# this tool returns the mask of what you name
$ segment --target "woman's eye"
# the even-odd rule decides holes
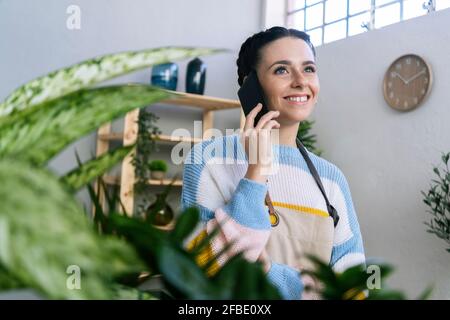
[[[281,70],[285,70],[286,72],[286,68],[284,67],[278,67],[275,71],[276,74],[280,73],[277,71]]]
[[[305,70],[309,70],[307,69],[312,70],[309,72],[314,73],[315,72],[315,68],[311,66],[309,66],[305,68]]]

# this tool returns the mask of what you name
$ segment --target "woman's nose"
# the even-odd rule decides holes
[[[292,86],[295,87],[303,87],[307,85],[307,78],[300,72],[294,72],[292,77]]]

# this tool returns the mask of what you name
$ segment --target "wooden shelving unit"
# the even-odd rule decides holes
[[[200,142],[204,139],[198,138],[193,138],[180,136],[180,137],[165,135],[160,135],[154,136],[154,139],[162,143],[171,143],[186,142],[190,142],[195,143]],[[100,134],[98,135],[98,139],[105,141],[122,141],[124,136],[122,132],[113,132],[115,133],[104,134]]]
[[[176,98],[159,101],[158,104],[168,104],[183,107],[187,106],[201,108],[203,111],[202,122],[203,120],[203,138],[179,137],[160,134],[154,138],[159,143],[164,143],[169,144],[181,142],[186,142],[197,143],[209,138],[207,130],[213,128],[213,120],[214,112],[222,110],[241,108],[240,101],[180,92],[168,91],[177,95]],[[111,122],[104,125],[98,129],[97,136],[96,156],[99,156],[109,150],[110,142],[115,141],[122,141],[124,146],[134,144],[137,138],[138,132],[138,126],[137,122],[139,115],[139,109],[136,109],[126,114],[124,121],[124,132],[111,132]],[[120,176],[112,176],[104,175],[103,180],[108,184],[120,185],[120,197],[127,213],[132,215],[134,206],[134,195],[133,191],[135,180],[134,168],[131,163],[132,157],[130,153],[122,162],[121,172]],[[160,186],[171,184],[171,179],[164,179],[162,180],[149,180],[149,185]],[[240,124],[240,128],[243,128],[245,117],[241,109]],[[105,199],[103,194],[100,194],[101,205],[105,206]],[[175,181],[174,186],[182,186],[182,180]]]
[[[115,185],[119,185],[121,181],[121,180],[120,176],[111,176],[107,175],[103,177],[103,179],[106,184]],[[162,186],[166,186],[170,184],[172,180],[170,179],[165,179],[159,180],[153,179],[149,179],[148,182],[149,185]],[[182,181],[183,180],[179,179],[174,182],[173,186],[178,186],[178,187],[182,186]]]

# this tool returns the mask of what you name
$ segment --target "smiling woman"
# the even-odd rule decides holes
[[[261,61],[256,67],[258,77],[266,95],[266,100],[271,109],[281,112],[277,120],[281,125],[280,131],[284,132],[289,129],[297,132],[299,122],[304,120],[312,113],[320,88],[314,54],[309,45],[303,39],[292,37],[285,37],[274,41],[261,49]],[[287,144],[296,147],[294,135],[291,135],[291,141],[283,141]],[[284,133],[281,137],[284,140],[286,136]]]
[[[249,261],[261,261],[269,279],[278,289],[285,299],[310,299],[319,297],[304,290],[306,283],[315,287],[320,286],[302,274],[302,270],[313,268],[306,255],[313,255],[331,265],[335,271],[340,272],[354,265],[366,264],[362,239],[347,180],[339,168],[326,160],[308,151],[297,137],[300,122],[308,118],[314,109],[320,89],[314,48],[307,34],[298,30],[274,27],[249,37],[242,45],[237,60],[238,82],[241,87],[249,74],[257,74],[267,111],[255,125],[255,116],[263,109],[260,103],[247,115],[243,132],[197,143],[185,159],[183,175],[182,209],[193,206],[199,207],[203,223],[190,239],[188,248],[194,247],[218,227],[220,232],[215,236],[199,258],[199,263],[204,264],[226,248],[232,248],[217,258],[208,270],[212,273],[217,272],[224,263],[237,253],[242,252]],[[220,152],[225,145],[228,153]]]

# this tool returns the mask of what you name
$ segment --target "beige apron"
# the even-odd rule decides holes
[[[326,262],[330,262],[334,236],[334,226],[333,219],[330,215],[324,216],[314,214],[304,213],[291,209],[280,207],[274,207],[270,198],[269,193],[266,194],[266,204],[269,209],[272,226],[271,234],[265,249],[271,260],[277,263],[285,264],[300,271],[306,269],[313,270],[313,265],[305,256],[305,254],[311,254]],[[315,293],[303,293],[302,299],[320,299]],[[317,286],[318,284],[311,283],[313,279],[303,277],[303,281]]]

